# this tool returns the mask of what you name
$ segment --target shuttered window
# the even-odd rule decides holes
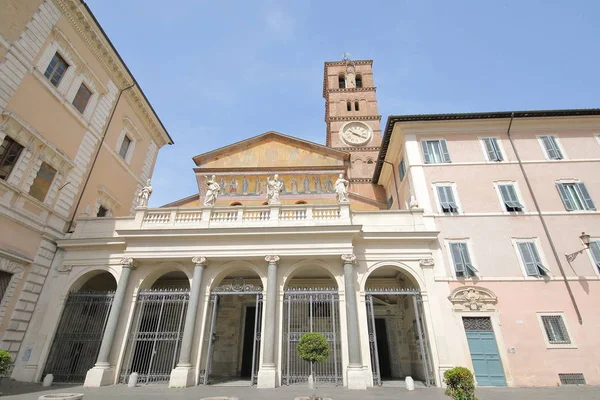
[[[450,243],[450,247],[452,258],[453,263],[455,271],[457,277],[463,277],[476,276],[478,271],[473,265],[470,256],[468,249],[467,244],[463,242],[454,242]]]
[[[483,138],[482,140],[484,144],[485,150],[486,148],[487,157],[489,161],[503,161],[503,157],[498,144],[497,138]]]
[[[600,273],[600,241],[592,241],[594,242],[590,242],[590,244],[589,248],[594,262]]]
[[[441,208],[443,213],[453,213],[458,212],[458,208],[455,199],[452,186],[444,186],[440,185],[436,187]]]
[[[522,211],[524,207],[520,202],[517,195],[516,190],[513,184],[500,184],[498,186],[504,205],[506,211],[511,212],[518,212]]]
[[[543,276],[548,276],[550,272],[547,267],[542,264],[541,259],[538,252],[536,248],[535,242],[531,241],[524,242],[518,242],[518,246],[519,250],[526,272],[528,276],[534,276],[538,277]]]
[[[441,139],[442,140],[425,140],[421,142],[423,153],[424,161],[426,164],[441,163],[450,163],[451,161],[448,150],[447,145],[445,140]]]
[[[545,136],[541,136],[540,139],[545,149],[548,159],[553,160],[559,160],[564,158],[561,151],[554,136],[547,135]]]
[[[556,183],[559,194],[567,211],[580,210],[597,210],[584,183],[580,182],[576,182],[574,183]]]
[[[571,342],[569,335],[562,317],[562,315],[543,315],[541,317],[545,332],[547,336],[549,344],[570,344]]]

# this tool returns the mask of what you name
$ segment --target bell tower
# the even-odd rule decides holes
[[[325,99],[325,121],[327,125],[326,145],[330,147],[351,153],[351,164],[348,173],[352,183],[367,183],[373,176],[376,161],[382,139],[380,123],[381,115],[379,115],[372,69],[373,60],[352,60],[345,56],[341,61],[325,62],[323,95]]]

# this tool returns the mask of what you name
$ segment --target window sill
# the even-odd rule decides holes
[[[548,344],[547,342],[546,347],[548,349],[577,349],[578,347],[574,344]]]

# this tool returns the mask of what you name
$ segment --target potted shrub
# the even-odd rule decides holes
[[[325,361],[328,357],[331,351],[328,344],[325,336],[319,333],[306,333],[302,335],[297,347],[297,351],[300,358],[310,363],[311,367],[311,375],[309,379],[313,384],[313,392],[310,398],[312,400],[316,400],[316,382],[314,378],[314,363]]]
[[[0,349],[0,383],[3,378],[7,377],[12,367],[12,360],[9,352]]]
[[[444,381],[447,386],[445,394],[455,400],[478,400],[475,396],[475,387],[473,375],[469,369],[462,367],[456,367],[444,372]]]

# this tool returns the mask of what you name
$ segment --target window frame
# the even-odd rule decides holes
[[[27,190],[28,195],[33,198],[43,203],[46,201],[47,197],[51,190],[53,184],[54,184],[58,174],[58,170],[49,163],[45,161],[42,161],[36,173],[32,183]],[[38,180],[38,176],[42,170],[44,164],[54,171],[52,178],[48,183],[46,188],[45,182]],[[32,190],[36,184],[36,182],[40,182],[45,186],[41,186],[46,189],[41,199],[37,197],[31,193]]]
[[[576,344],[564,312],[537,312],[536,314],[540,328],[541,333],[544,339],[545,344],[547,349],[558,348],[577,348]],[[552,343],[549,338],[542,317],[557,317],[557,316],[561,318],[564,327],[569,339],[569,343]]]
[[[420,139],[421,155],[423,164],[427,165],[444,164],[448,164],[452,163],[452,159],[450,155],[448,147],[447,140],[443,138],[430,138],[426,139]],[[430,161],[427,161],[425,150],[426,143],[431,142],[436,142],[440,142],[440,157],[441,161],[437,162],[431,161],[431,157],[429,157]],[[444,149],[447,151],[444,153]],[[428,150],[427,154],[430,154]]]
[[[14,163],[10,168],[5,178],[0,178],[2,181],[8,182],[16,167],[20,162],[23,151],[26,147],[9,135],[5,135],[0,143],[0,147],[6,139],[11,140],[13,143],[8,147],[6,153],[0,156],[0,168],[3,160],[6,160],[8,153],[12,146],[17,145],[21,147],[18,151],[18,154]]]
[[[71,103],[75,108],[78,112],[80,112],[82,116],[84,115],[88,105],[89,105],[91,100],[94,95],[94,93],[85,82],[82,81],[79,86]],[[82,87],[86,89],[89,93],[89,95],[86,100],[84,104],[82,109],[81,110],[75,102],[80,103],[78,96],[80,91]]]
[[[402,158],[399,163],[398,165],[400,182],[404,181],[403,180],[406,176],[406,166],[404,160],[404,158]]]
[[[481,277],[480,271],[477,267],[477,263],[475,259],[471,241],[468,239],[446,239],[447,246],[447,252],[449,259],[453,277],[457,279],[467,280],[468,279],[477,279]],[[465,271],[470,270],[470,274],[458,275],[458,271],[456,269],[456,265],[452,249],[452,245],[456,245],[457,244],[462,245],[466,249],[468,258],[470,259],[471,269],[465,265]]]
[[[132,141],[133,141],[130,136],[126,133],[125,134],[121,140],[118,153],[121,158],[125,161],[127,161],[128,156],[130,149],[132,145]],[[121,153],[123,152],[123,144],[124,146],[126,140],[128,141],[127,146],[125,150],[125,154]]]
[[[54,54],[50,59],[42,75],[49,81],[51,85],[58,89],[63,79],[71,65],[61,53],[57,49]],[[63,61],[66,66],[56,83],[53,82],[54,73],[55,74],[57,70],[58,61],[55,66],[51,71],[49,76],[46,75],[53,61],[57,56]]]
[[[501,139],[499,136],[481,136],[477,139],[479,139],[482,150],[485,158],[488,163],[501,163],[507,161],[506,153],[503,147]],[[487,139],[491,139],[495,140],[496,146],[500,156],[503,159],[499,160],[489,160],[489,154],[486,147],[485,140]]]
[[[510,215],[521,214],[527,212],[527,208],[523,200],[523,197],[519,187],[518,182],[514,181],[495,181],[493,184],[502,210],[504,214]],[[500,187],[501,186],[505,186],[508,185],[512,185],[518,200],[522,207],[520,211],[508,211],[507,207],[504,201]]]
[[[593,237],[591,238],[590,239],[590,244],[588,249],[587,250],[588,257],[591,263],[593,268],[596,275],[600,275],[600,237]],[[593,246],[598,248],[598,258],[596,259],[594,255],[593,248]]]
[[[434,196],[436,203],[437,210],[440,215],[459,215],[464,214],[464,210],[462,209],[462,205],[458,196],[456,184],[455,182],[433,182],[432,187],[434,192]],[[442,207],[440,198],[439,196],[438,187],[450,187],[452,192],[457,209],[457,211],[453,212],[445,212]]]
[[[566,212],[574,212],[597,211],[597,208],[584,182],[579,180],[558,180],[554,183],[557,190],[562,203],[564,207]],[[574,201],[573,197],[571,197],[572,192],[566,189],[565,185],[573,185],[575,186],[578,198],[578,202],[582,204],[583,208],[579,208],[571,207],[573,209],[569,209],[568,205],[565,201],[565,197],[566,196],[569,196],[569,202],[574,206],[577,202]],[[588,194],[589,203],[584,196],[581,190],[582,186]],[[565,192],[564,197],[562,192],[560,188],[561,186]],[[589,204],[591,203],[591,208]]]
[[[546,160],[551,161],[559,161],[566,160],[567,156],[561,142],[556,134],[544,134],[542,135],[537,135],[538,142],[545,156]],[[558,150],[561,154],[561,158],[550,158],[550,155],[545,146],[543,140],[544,137],[552,137],[555,144]]]
[[[546,258],[541,245],[539,238],[535,237],[522,237],[518,238],[512,238],[513,245],[515,249],[518,260],[520,266],[525,279],[539,280],[540,279],[550,278],[553,276]],[[539,273],[540,269],[538,265],[538,275],[531,275],[528,273],[526,265],[520,250],[519,243],[533,243],[535,247],[536,252],[539,258],[540,264],[546,269],[543,269],[544,273],[545,274]]]

